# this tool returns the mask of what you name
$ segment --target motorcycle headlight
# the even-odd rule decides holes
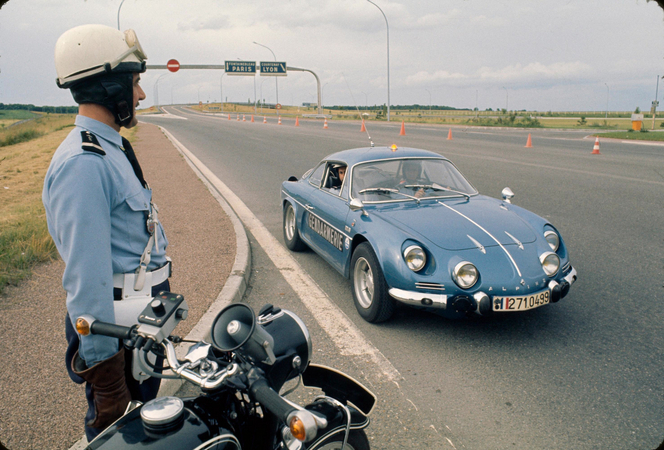
[[[550,277],[554,276],[558,272],[560,264],[560,259],[557,254],[552,252],[548,252],[540,255],[540,261],[543,269],[546,275]]]
[[[552,250],[555,252],[557,251],[559,247],[560,241],[558,234],[556,232],[549,230],[544,233],[544,236]]]
[[[478,281],[479,273],[477,269],[472,263],[464,261],[457,264],[452,273],[453,278],[456,284],[463,289],[469,289]]]
[[[421,270],[426,264],[427,259],[425,251],[421,247],[416,245],[413,245],[406,248],[403,253],[404,259],[407,265],[412,271],[417,272]]]

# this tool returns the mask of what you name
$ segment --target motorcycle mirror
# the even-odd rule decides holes
[[[211,333],[212,342],[215,348],[225,352],[232,351],[245,355],[268,364],[273,364],[276,359],[273,349],[275,344],[272,336],[256,323],[255,315],[252,309],[244,304],[238,303],[229,305],[220,312],[213,322]]]

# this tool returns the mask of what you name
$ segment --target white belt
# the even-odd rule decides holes
[[[141,289],[137,290],[135,288],[137,273],[121,273],[113,274],[113,282],[114,288],[118,288],[122,289],[122,297],[124,298],[142,296],[152,297],[152,287],[160,284],[167,280],[171,275],[172,271],[172,263],[169,257],[165,265],[158,269],[144,273],[145,281]]]

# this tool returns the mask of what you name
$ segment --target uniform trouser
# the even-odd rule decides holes
[[[137,400],[143,402],[156,398],[159,388],[161,379],[157,378],[149,378],[140,383],[132,377],[132,352],[126,349],[125,354],[125,372],[127,385],[133,400]],[[86,382],[72,371],[72,361],[79,346],[79,337],[72,324],[68,313],[65,322],[66,337],[68,342],[68,346],[65,357],[67,369],[70,378],[76,383],[81,384]],[[88,410],[85,417],[85,423],[95,418],[96,414],[91,383],[86,383],[86,387],[85,391],[88,405]],[[88,442],[92,441],[104,429],[93,428],[85,425],[85,432]],[[166,280],[160,284],[152,287],[152,295],[155,296],[161,291],[170,291],[169,281]],[[158,368],[161,368],[164,358],[158,357],[155,364]],[[121,292],[114,292],[117,301],[121,298]],[[162,372],[159,370],[155,372]]]

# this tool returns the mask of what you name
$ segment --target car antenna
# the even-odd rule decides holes
[[[348,88],[354,103],[359,116],[362,117],[361,113],[360,112],[351,90],[347,80],[343,72],[341,73]],[[370,142],[370,147],[374,148],[374,143],[371,138],[369,134],[367,126],[365,124],[364,128],[368,138]]]

